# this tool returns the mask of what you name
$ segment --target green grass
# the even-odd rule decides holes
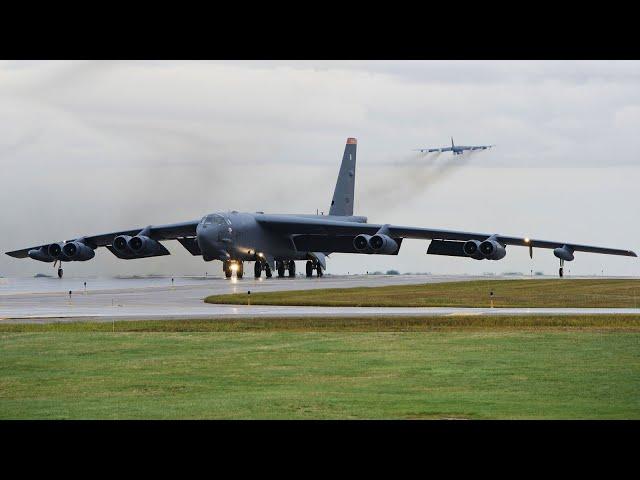
[[[162,320],[99,322],[90,321],[56,322],[40,324],[28,323],[18,324],[0,323],[0,333],[109,332],[121,333],[132,332],[178,333],[187,332],[387,332],[426,332],[442,330],[524,330],[528,331],[567,330],[617,331],[640,332],[640,315],[597,314],[599,315],[459,315],[437,316],[385,316],[363,317],[262,317],[174,320]]]
[[[640,418],[640,337],[638,317],[592,317],[471,317],[359,319],[260,319],[183,321],[116,322],[116,333],[109,332],[113,324],[83,323],[38,325],[1,325],[0,340],[0,418],[424,418]]]
[[[490,307],[492,299],[494,307],[620,307],[635,308],[640,307],[640,280],[614,279],[585,280],[581,279],[546,279],[542,280],[487,280],[376,287],[366,287],[251,293],[251,305],[331,306],[412,307]],[[209,303],[236,304],[246,304],[248,295],[244,294],[211,295],[204,300]]]

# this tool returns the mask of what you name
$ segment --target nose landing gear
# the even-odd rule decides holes
[[[234,270],[236,274],[236,278],[241,279],[243,276],[243,262],[234,260],[223,261],[223,269],[226,278],[231,278]]]

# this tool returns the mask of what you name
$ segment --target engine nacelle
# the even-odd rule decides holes
[[[94,250],[83,243],[78,241],[67,242],[62,248],[62,252],[69,260],[76,261],[86,261],[92,259],[95,255]]]
[[[128,246],[132,252],[138,255],[145,255],[154,253],[160,249],[160,244],[155,240],[143,235],[136,235],[138,236],[131,237],[128,241]]]
[[[553,250],[554,255],[558,258],[562,260],[569,261],[573,261],[574,259],[574,250],[570,247],[566,245],[562,246],[564,247],[560,247]]]
[[[65,256],[62,250],[62,248],[64,244],[62,243],[55,243],[48,246],[47,251],[48,255],[54,259],[55,260],[66,260]]]
[[[32,259],[44,262],[52,262],[56,259],[50,255],[49,256],[48,250],[48,246],[44,246],[37,249],[32,249],[28,251],[28,256]]]
[[[479,260],[485,259],[480,250],[480,246],[481,242],[477,240],[470,240],[465,242],[463,246],[463,252],[468,256],[474,259]]]
[[[504,258],[506,255],[506,248],[501,244],[495,240],[488,239],[482,242],[479,247],[480,252],[484,258],[491,260],[498,260]]]
[[[129,241],[132,237],[125,235],[121,235],[116,237],[115,237],[112,243],[113,248],[117,251],[122,254],[133,254],[129,246]]]
[[[393,254],[399,249],[397,242],[393,239],[387,235],[383,234],[377,234],[369,238],[368,242],[369,246],[374,253],[379,254]]]
[[[355,249],[359,252],[365,252],[369,250],[369,240],[371,239],[371,235],[361,234],[355,237],[353,241],[353,245]]]

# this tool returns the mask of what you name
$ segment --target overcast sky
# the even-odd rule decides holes
[[[640,62],[440,62],[375,61],[285,62],[154,62],[0,62],[0,193],[2,229],[0,251],[125,228],[196,219],[209,212],[230,209],[279,213],[313,213],[328,209],[346,137],[358,137],[356,212],[376,222],[491,232],[640,250],[640,209],[638,200],[640,137]],[[328,262],[329,273],[398,269],[402,272],[471,273],[541,270],[552,275],[557,269],[557,260],[550,251],[538,250],[530,262],[526,249],[510,247],[506,259],[494,262],[424,255],[429,242],[408,239],[397,257],[333,254]],[[165,242],[173,256],[121,262],[103,248],[92,261],[65,264],[68,275],[165,273],[176,275],[220,272],[220,262],[204,263],[200,257],[192,257],[176,242]],[[640,275],[639,260],[578,253],[568,268],[576,274]],[[495,149],[454,158],[448,154],[423,156],[411,149],[447,145],[452,135],[458,144],[497,144]],[[0,276],[55,273],[49,264],[0,256]]]

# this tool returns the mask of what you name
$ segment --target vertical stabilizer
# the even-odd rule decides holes
[[[451,137],[452,148],[455,148],[453,137]]]
[[[339,173],[337,180],[329,213],[330,215],[347,216],[353,215],[353,210],[355,179],[356,157],[357,141],[355,138],[348,138],[346,144]]]

